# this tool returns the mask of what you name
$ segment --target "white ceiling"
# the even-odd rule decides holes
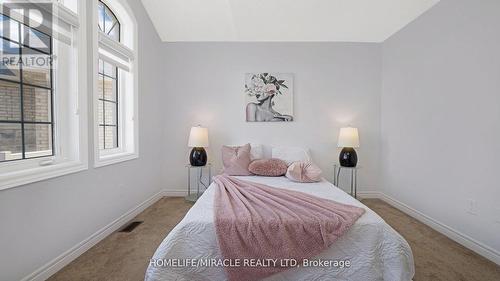
[[[382,42],[436,4],[440,0],[142,0],[145,7],[163,41],[171,42],[190,41],[290,41]]]

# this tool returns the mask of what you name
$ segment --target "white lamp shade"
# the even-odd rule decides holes
[[[357,128],[348,127],[346,128],[341,128],[340,131],[338,141],[338,147],[348,147],[357,148],[360,146],[358,130]]]
[[[207,147],[209,146],[208,135],[208,130],[209,129],[198,126],[196,127],[192,127],[190,133],[188,144],[189,147]]]

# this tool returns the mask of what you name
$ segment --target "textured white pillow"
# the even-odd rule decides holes
[[[259,144],[251,144],[251,149],[250,154],[252,162],[254,160],[264,159],[264,155],[263,146]]]
[[[290,165],[295,162],[311,162],[311,158],[309,154],[308,150],[298,147],[273,147],[272,150],[272,158],[275,158],[280,159],[284,161],[289,165]]]

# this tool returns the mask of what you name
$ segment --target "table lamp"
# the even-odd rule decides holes
[[[192,127],[190,133],[188,144],[189,147],[193,148],[190,154],[190,164],[193,166],[205,166],[207,162],[207,154],[204,148],[209,146],[208,137],[208,129],[200,126]]]
[[[338,147],[342,148],[339,158],[339,162],[341,166],[346,167],[356,167],[358,161],[357,154],[354,148],[359,148],[359,136],[357,128],[348,127],[346,128],[341,128],[340,131],[338,141]]]

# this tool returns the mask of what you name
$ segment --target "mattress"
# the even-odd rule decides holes
[[[292,268],[264,279],[265,281],[318,280],[363,280],[410,281],[414,275],[414,263],[411,250],[406,240],[393,229],[379,216],[369,208],[326,180],[316,183],[300,183],[292,182],[284,177],[273,178],[252,176],[250,177],[238,177],[239,179],[262,183],[273,187],[294,190],[346,204],[357,206],[366,209],[366,213],[356,222],[346,234],[338,239],[331,247],[312,259],[314,263],[304,266]],[[146,273],[145,280],[149,281],[158,280],[178,280],[182,281],[205,280],[227,280],[224,269],[219,262],[224,260],[219,250],[215,231],[213,203],[215,190],[213,182],[177,226],[166,237],[153,255]]]

